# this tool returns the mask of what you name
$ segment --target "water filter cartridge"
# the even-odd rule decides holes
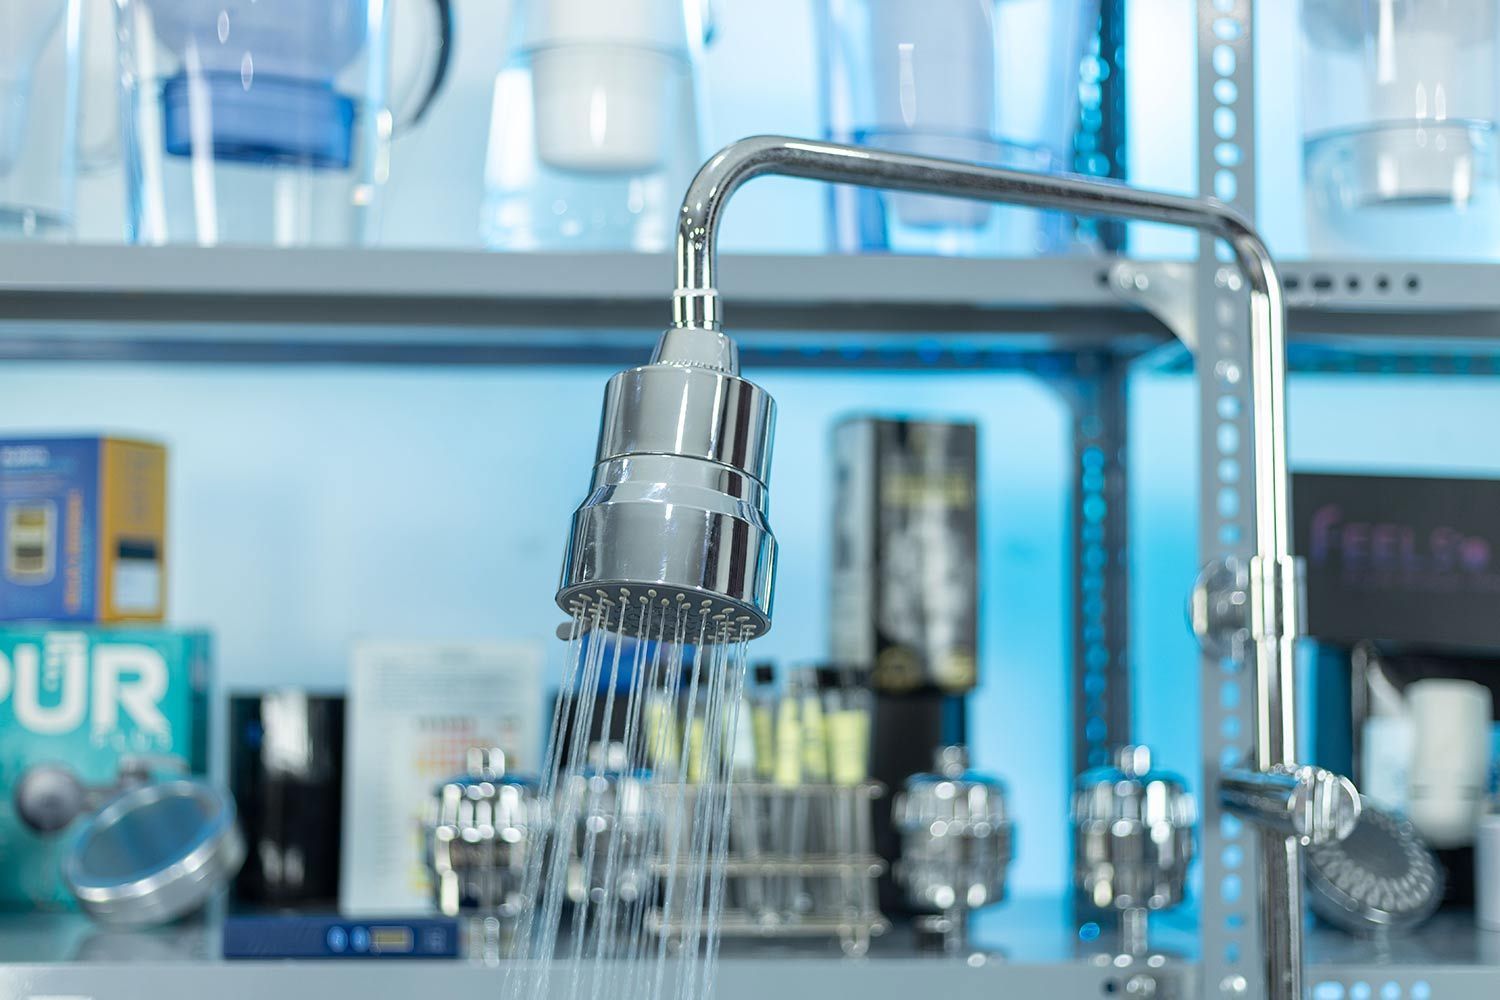
[[[871,5],[872,67],[880,144],[902,152],[977,161],[992,160],[996,94],[995,44],[992,0],[926,0],[920,3],[876,3]],[[991,206],[978,202],[922,195],[894,194],[888,198],[901,223],[920,228],[979,228],[989,219]]]
[[[779,787],[794,788],[802,783],[802,751],[803,739],[797,698],[793,692],[784,693],[778,706],[775,722],[775,740],[776,744],[773,780]]]
[[[802,729],[802,769],[805,780],[812,783],[823,783],[829,779],[829,763],[825,715],[816,685],[809,679],[804,690],[800,717]]]
[[[1414,729],[1414,741],[1409,780],[1408,805],[1412,822],[1432,846],[1442,849],[1472,845],[1487,791],[1491,745],[1492,706],[1489,689],[1471,681],[1431,677],[1409,685],[1406,691]]]
[[[1386,810],[1404,815],[1409,814],[1408,801],[1410,782],[1410,769],[1415,735],[1411,719],[1404,713],[1372,716],[1364,722],[1359,779],[1359,788],[1365,799]]]
[[[531,53],[537,152],[542,161],[553,168],[589,174],[628,175],[658,170],[676,137],[666,133],[677,92],[673,82],[685,70],[687,33],[681,0],[539,0],[528,23],[527,46]]]

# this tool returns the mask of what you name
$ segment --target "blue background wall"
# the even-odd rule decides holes
[[[219,637],[221,675],[231,687],[343,685],[347,643],[360,635],[547,637],[558,618],[550,600],[566,521],[585,487],[604,369],[397,369],[8,364],[0,367],[0,427],[5,431],[104,429],[158,436],[172,445],[172,610],[177,623],[212,625]],[[983,422],[983,686],[971,702],[976,762],[1010,780],[1021,827],[1016,892],[1056,892],[1065,881],[1067,422],[1051,392],[1024,376],[753,372],[782,406],[772,502],[783,558],[776,627],[756,653],[794,661],[821,656],[825,641],[828,490],[825,441],[833,420],[852,409],[973,417]],[[1196,568],[1196,407],[1188,378],[1152,375],[1135,379],[1132,398],[1133,641],[1139,734],[1196,784],[1196,652],[1184,626],[1183,602]],[[1292,458],[1299,467],[1500,474],[1500,392],[1478,379],[1298,378],[1291,393]],[[396,243],[471,241],[477,191],[453,164],[483,162],[471,116],[482,113],[503,39],[502,18],[488,0],[463,0],[459,74],[449,98],[420,135],[397,147],[388,235]],[[720,41],[710,58],[711,145],[755,131],[817,132],[807,0],[721,3]],[[1134,0],[1131,5],[1131,169],[1140,184],[1185,191],[1194,189],[1193,4],[1185,0]],[[1292,4],[1261,3],[1268,30],[1261,54],[1262,223],[1282,254],[1302,251],[1298,185]],[[767,180],[746,190],[725,227],[730,250],[819,250],[822,196],[813,184]],[[1141,230],[1133,238],[1143,254],[1186,254],[1192,241],[1178,233]],[[116,194],[105,176],[90,179],[86,193],[101,220]],[[764,73],[766,52],[777,54],[778,73]]]

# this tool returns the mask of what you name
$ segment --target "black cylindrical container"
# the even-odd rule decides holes
[[[339,891],[345,700],[342,695],[311,694],[297,689],[233,695],[230,706],[229,774],[248,857],[233,885],[234,901],[247,907],[311,909],[336,907]]]

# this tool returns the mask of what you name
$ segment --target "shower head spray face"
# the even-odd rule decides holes
[[[764,390],[738,376],[732,344],[715,358],[712,351],[672,350],[670,359],[616,374],[607,385],[591,492],[575,513],[556,602],[567,613],[581,617],[590,628],[702,644],[740,641],[762,635],[770,628],[776,545],[766,518],[775,403]],[[674,330],[658,350],[659,359],[683,333]],[[702,331],[702,341],[728,343],[720,334]]]

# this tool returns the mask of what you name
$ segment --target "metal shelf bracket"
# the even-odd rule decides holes
[[[1157,319],[1191,352],[1196,355],[1198,342],[1197,306],[1195,266],[1190,263],[1166,261],[1146,262],[1120,260],[1109,267],[1108,276],[1110,290],[1124,301],[1143,309]]]

